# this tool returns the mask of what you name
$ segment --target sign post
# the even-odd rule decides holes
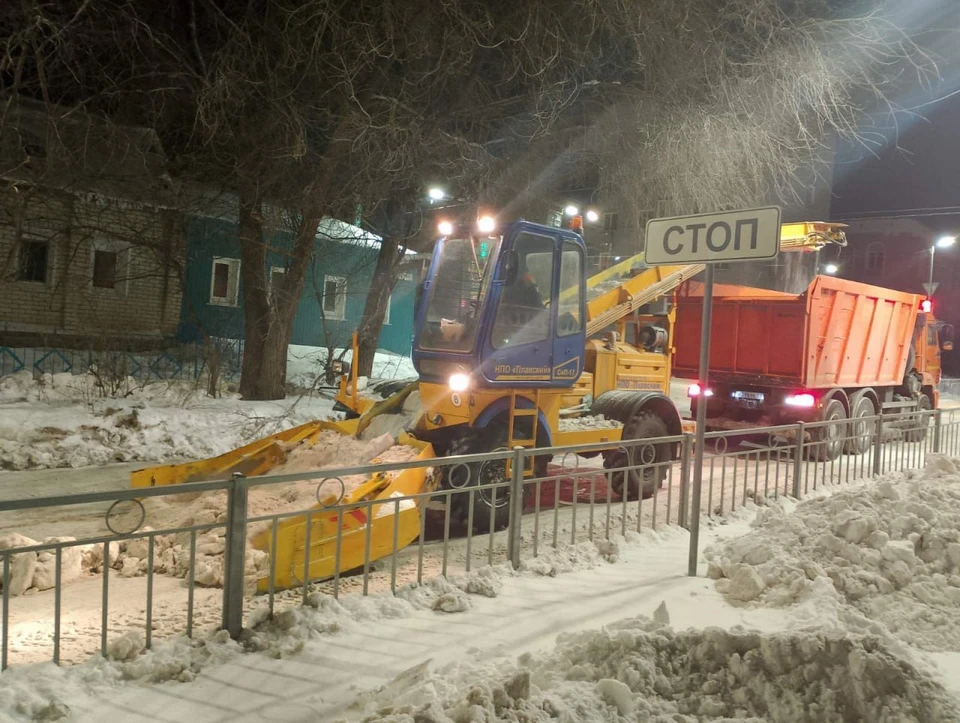
[[[714,263],[776,258],[779,252],[781,211],[777,206],[750,210],[650,220],[646,228],[645,262],[652,265],[704,263],[705,269],[698,380],[700,392],[697,399],[695,450],[688,575],[696,577],[699,557],[699,529],[701,505],[706,414],[709,395],[709,368],[713,305]]]

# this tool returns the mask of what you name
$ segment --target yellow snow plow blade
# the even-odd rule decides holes
[[[253,442],[214,458],[180,464],[162,465],[131,471],[131,484],[133,488],[160,486],[210,480],[224,479],[234,474],[241,474],[248,477],[266,474],[270,470],[284,462],[290,449],[303,441],[315,441],[320,432],[328,428],[344,434],[350,433],[342,428],[343,422],[312,421]]]
[[[253,536],[253,546],[270,554],[275,571],[274,588],[281,589],[303,585],[306,562],[308,580],[326,579],[363,567],[367,560],[371,562],[387,556],[416,540],[420,533],[421,501],[396,499],[434,490],[437,481],[430,467],[422,467],[377,474],[337,502],[337,484],[324,485],[330,494],[308,513],[280,521],[277,526],[276,549],[271,550],[272,528]],[[417,460],[431,459],[435,456],[432,446],[402,432],[397,443],[418,448]],[[265,576],[257,580],[258,592],[268,592],[270,585],[269,577]],[[357,424],[357,419],[339,423],[345,433]],[[350,506],[369,501],[383,501],[372,505]],[[304,557],[309,544],[309,563]]]

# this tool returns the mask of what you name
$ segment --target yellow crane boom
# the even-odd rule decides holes
[[[647,267],[641,252],[587,279],[588,299],[586,314],[588,337],[592,336],[642,307],[673,291],[683,282],[696,276],[706,268],[702,264]],[[781,225],[780,251],[815,251],[829,244],[846,246],[846,239],[842,229],[846,225],[821,222],[804,222]],[[575,289],[569,289],[562,293],[561,298],[573,293]],[[589,298],[591,291],[595,292],[593,298]]]

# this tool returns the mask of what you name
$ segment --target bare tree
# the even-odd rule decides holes
[[[688,210],[750,204],[770,195],[788,199],[795,191],[796,169],[816,163],[831,135],[856,135],[856,119],[864,104],[882,102],[890,78],[933,67],[903,33],[876,13],[882,0],[855,5],[822,0],[629,0],[586,0],[576,3],[450,0],[441,4],[399,1],[257,0],[218,3],[184,0],[166,8],[136,1],[107,7],[75,0],[54,12],[45,5],[31,5],[6,44],[0,70],[38,97],[54,92],[155,127],[186,176],[227,187],[238,195],[245,312],[245,347],[241,392],[252,399],[282,396],[287,342],[321,218],[352,217],[357,204],[401,218],[415,214],[426,183],[439,179],[461,196],[517,212],[554,190],[573,169],[591,166],[605,187],[649,208],[664,199]],[[264,215],[265,207],[285,208],[298,218],[282,292],[273,303],[268,293]],[[365,346],[376,345],[387,286],[375,281],[362,324]],[[385,232],[378,281],[394,262],[396,234]]]

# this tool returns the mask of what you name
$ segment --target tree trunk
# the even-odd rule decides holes
[[[359,326],[358,359],[352,360],[357,366],[359,376],[371,376],[380,333],[382,328],[388,300],[392,292],[395,281],[395,273],[399,265],[399,244],[396,237],[388,236],[382,239],[370,288],[366,298],[363,316]]]
[[[244,399],[255,400],[283,399],[286,395],[286,379],[287,351],[308,265],[313,251],[319,218],[318,214],[303,214],[287,268],[271,298],[267,274],[267,248],[263,238],[261,199],[255,190],[240,194],[239,223],[241,254],[241,274],[244,309],[244,346],[241,370],[240,393]]]

